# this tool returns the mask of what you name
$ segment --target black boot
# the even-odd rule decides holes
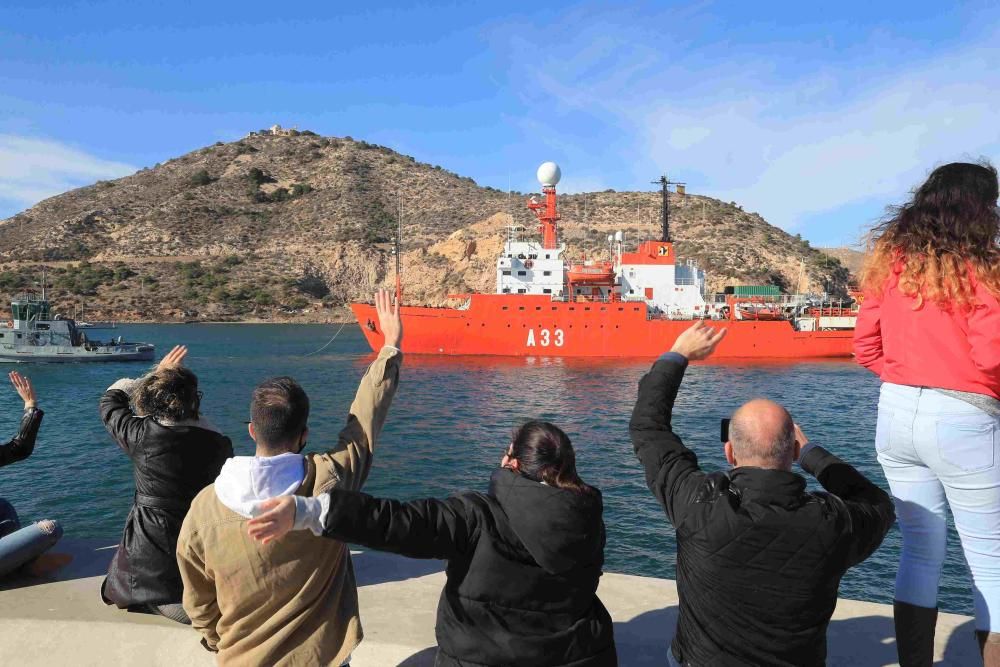
[[[899,601],[894,601],[893,610],[898,655],[900,667],[932,667],[934,655],[934,642],[938,609],[922,607]]]

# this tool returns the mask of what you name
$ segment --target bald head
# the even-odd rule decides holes
[[[796,458],[796,447],[794,423],[787,410],[773,401],[762,399],[755,399],[741,406],[734,414],[731,420],[729,433],[734,465],[759,467],[773,469],[790,470]]]

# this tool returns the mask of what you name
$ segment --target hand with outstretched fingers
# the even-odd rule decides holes
[[[248,522],[248,534],[253,538],[263,544],[267,544],[273,540],[279,539],[289,532],[294,525],[295,517],[295,502],[293,496],[281,496],[260,502],[256,507],[264,512]]]
[[[400,348],[403,335],[403,330],[400,311],[402,305],[397,301],[394,305],[392,292],[385,289],[379,289],[375,295],[375,304],[380,326],[383,333],[385,345]]]
[[[171,349],[158,364],[156,370],[164,370],[170,368],[178,368],[183,366],[183,363],[188,353],[188,348],[183,345],[177,345]]]
[[[15,390],[24,402],[24,409],[28,409],[37,407],[37,397],[33,386],[29,378],[16,371],[9,372],[9,378]]]
[[[671,349],[672,352],[679,353],[690,361],[700,361],[709,357],[726,335],[727,329],[715,329],[705,324],[704,320],[699,320],[679,335]]]

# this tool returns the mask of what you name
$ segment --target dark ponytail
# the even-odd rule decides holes
[[[513,435],[510,456],[519,462],[520,473],[527,478],[558,488],[582,494],[592,495],[597,491],[582,481],[576,471],[575,455],[570,439],[561,429],[547,422],[537,421],[528,421],[516,430]]]

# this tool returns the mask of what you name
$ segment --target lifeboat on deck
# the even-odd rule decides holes
[[[606,261],[588,261],[583,263],[571,264],[567,271],[567,276],[570,283],[577,284],[600,284],[604,285],[613,283],[615,279],[615,273],[612,262]]]

